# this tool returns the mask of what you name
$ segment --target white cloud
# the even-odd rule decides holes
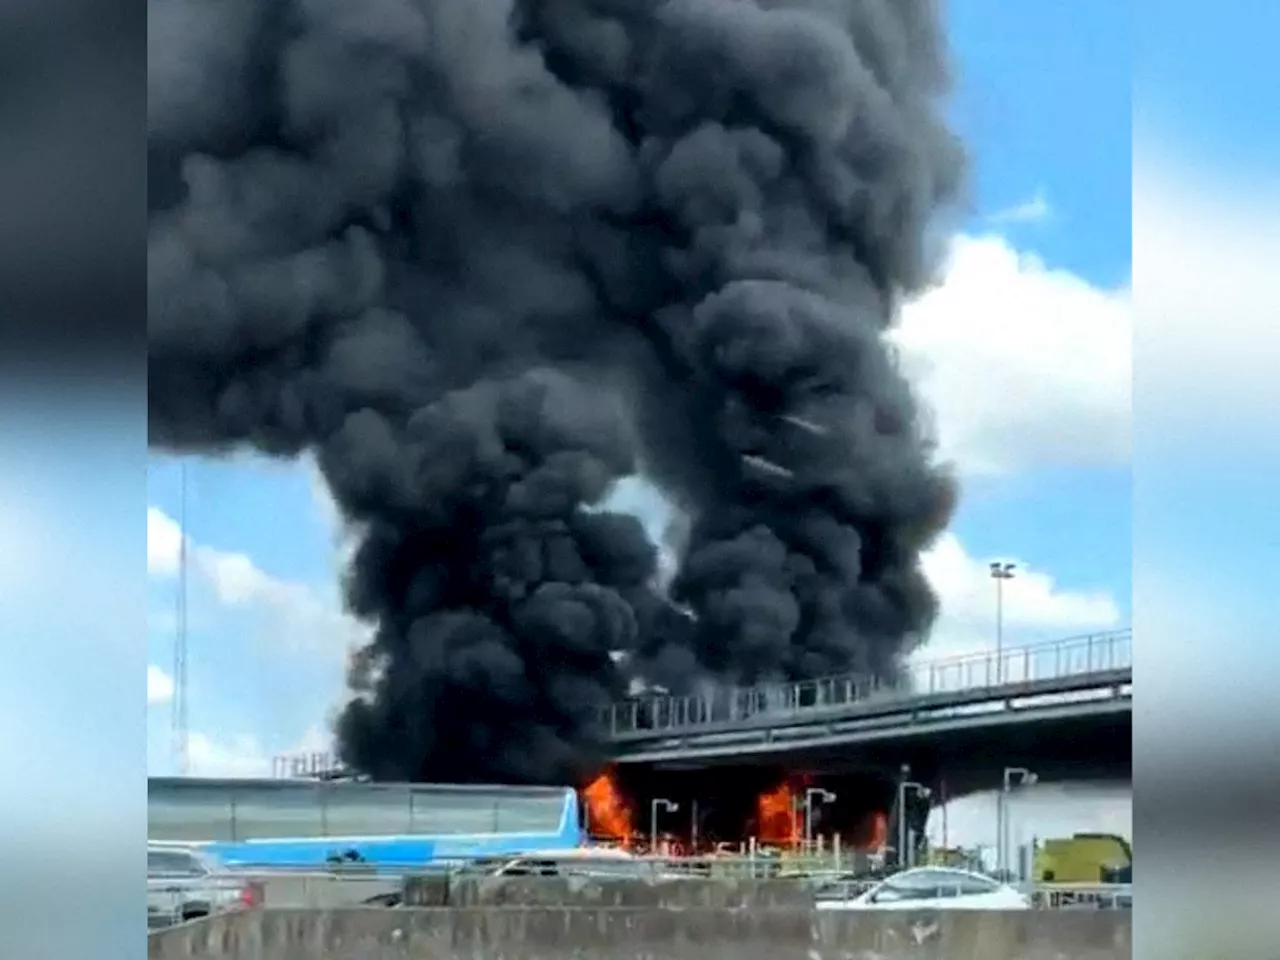
[[[179,567],[182,536],[178,523],[162,511],[153,507],[147,507],[147,568],[149,575],[167,577],[176,575]]]
[[[202,732],[192,731],[188,738],[189,775],[201,777],[262,777],[270,774],[270,760],[263,750],[260,742],[253,736],[241,735],[223,739],[219,739]]]
[[[1041,465],[1124,463],[1129,457],[1132,383],[1132,314],[1130,289],[1103,290],[1066,271],[1050,269],[1035,256],[1018,251],[1000,235],[954,237],[940,284],[903,308],[899,325],[891,335],[905,368],[933,413],[943,454],[968,475],[1001,475]]]
[[[281,644],[309,651],[326,651],[341,655],[367,635],[368,628],[346,616],[334,599],[306,584],[275,577],[258,567],[246,553],[218,549],[194,542],[187,538],[188,572],[208,585],[223,607],[258,610],[271,619],[270,631]],[[169,578],[177,575],[182,534],[178,523],[158,508],[149,506],[147,513],[148,529],[148,573],[154,577]]]
[[[160,668],[152,664],[147,665],[147,705],[151,706],[167,703],[172,700],[174,693],[174,681],[172,677]]]
[[[228,610],[250,615],[253,631],[262,635],[264,652],[305,657],[308,672],[332,670],[337,685],[317,690],[314,705],[293,694],[262,708],[254,734],[229,735],[217,729],[193,729],[188,735],[188,771],[199,776],[269,776],[272,771],[272,753],[264,745],[286,720],[307,722],[325,714],[341,691],[340,674],[349,652],[368,638],[369,628],[344,614],[336,587],[337,577],[319,586],[278,577],[259,567],[248,553],[216,548],[187,538],[186,546],[190,596],[189,624],[199,623],[203,632],[219,632],[221,619]],[[276,672],[294,661],[276,659],[277,666],[259,676],[229,681],[207,670],[200,672],[203,704],[209,697],[246,706],[263,704],[262,698],[287,679]],[[153,578],[172,580],[178,573],[182,533],[176,520],[157,507],[148,507],[148,571]],[[172,769],[175,761],[168,739],[161,737],[148,747],[153,769]],[[328,750],[329,737],[319,725],[287,752]],[[149,704],[172,694],[172,679],[155,670],[149,672]],[[150,611],[150,629],[168,632],[173,626],[170,612]],[[324,515],[336,522],[337,510]]]
[[[1053,211],[1042,188],[1036,192],[1031,198],[1017,205],[1000,210],[988,217],[991,222],[1004,224],[1011,223],[1027,223],[1044,221],[1052,217]]]
[[[969,555],[955,534],[947,533],[921,558],[925,573],[940,598],[941,613],[928,643],[914,655],[917,661],[968,654],[991,649],[995,646],[995,584],[989,573],[989,561],[998,560],[1017,563],[1014,579],[1003,582],[1003,633],[1006,647],[1021,646],[1031,642],[1120,627],[1123,616],[1114,599],[1104,591],[1071,591],[1062,589],[1051,575],[1010,557],[977,558]]]
[[[307,729],[301,738],[279,754],[271,754],[256,735],[242,734],[223,738],[193,731],[188,738],[189,775],[201,777],[266,777],[274,775],[273,757],[332,753],[333,744],[331,735],[319,725]]]
[[[206,548],[198,548],[194,551],[194,562],[214,588],[219,599],[228,606],[243,607],[258,604],[283,608],[304,608],[314,603],[311,591],[304,585],[276,579],[256,566],[246,553],[227,552]]]

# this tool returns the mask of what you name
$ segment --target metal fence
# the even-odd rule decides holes
[[[1133,903],[1132,884],[1100,884],[1094,885],[1046,884],[1031,888],[1032,901],[1038,908],[1053,909],[1132,909]]]
[[[975,692],[989,693],[992,699],[1034,684],[1045,686],[1096,677],[1100,679],[1132,668],[1132,631],[1127,629],[1062,639],[1034,645],[943,659],[909,666],[900,682],[889,684],[867,676],[851,674],[786,684],[769,684],[745,688],[723,688],[697,696],[638,696],[610,706],[601,714],[606,735],[623,736],[634,733],[684,730],[748,723],[756,719],[797,717],[828,710],[837,711],[860,704],[887,704],[926,696]]]
[[[346,907],[400,907],[411,884],[424,881],[450,891],[439,906],[460,902],[500,906],[571,902],[577,886],[564,880],[569,879],[640,886],[662,884],[672,905],[682,903],[682,880],[703,881],[690,890],[688,905],[708,905],[707,890],[719,886],[732,889],[735,897],[749,902],[759,895],[763,908],[791,908],[818,900],[852,900],[892,875],[859,876],[833,868],[832,857],[732,857],[680,858],[641,857],[613,860],[586,858],[529,860],[527,869],[510,876],[492,876],[486,863],[454,864],[446,874],[406,868],[396,870],[351,866],[322,870],[283,869],[226,871],[222,877],[253,889],[252,906],[234,905],[230,909],[338,909]],[[1037,909],[1129,909],[1132,905],[1132,885],[1051,885],[1020,885]],[[149,914],[150,929],[183,921],[181,906],[177,903],[167,915]],[[487,896],[479,900],[460,896],[460,888],[469,880],[479,881]],[[503,885],[520,889],[520,895],[509,899],[502,896]],[[758,888],[753,883],[769,881]]]

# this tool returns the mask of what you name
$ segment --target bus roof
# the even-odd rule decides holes
[[[447,784],[404,782],[378,782],[359,780],[320,780],[305,777],[293,778],[214,778],[171,776],[148,776],[148,790],[169,790],[223,788],[242,788],[296,790],[301,787],[312,790],[366,792],[393,790],[411,790],[417,793],[460,795],[560,796],[575,790],[567,786],[522,786],[487,784]]]

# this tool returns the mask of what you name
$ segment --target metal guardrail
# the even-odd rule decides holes
[[[579,876],[606,882],[656,883],[695,880],[731,883],[754,879],[796,885],[797,890],[810,889],[814,897],[825,900],[849,900],[869,890],[888,876],[851,877],[849,873],[831,869],[830,857],[814,858],[812,870],[804,870],[801,858],[787,865],[759,856],[718,858],[636,858],[628,863],[637,869],[628,875],[604,869],[619,862],[557,862],[563,869],[561,876]],[[440,876],[439,872],[410,869],[376,871],[346,868],[327,871],[289,870],[234,871],[228,874],[260,891],[259,908],[338,909],[346,907],[398,906],[406,886],[417,879]],[[1021,886],[1037,909],[1126,909],[1132,906],[1132,885],[1057,885]],[[506,879],[528,891],[545,883],[549,898],[565,897],[567,888],[557,884],[555,876],[519,875],[487,878],[485,884],[502,885]],[[149,927],[156,928],[181,918],[149,917]]]
[[[600,879],[649,881],[684,877],[733,881],[804,877],[830,879],[865,867],[869,856],[862,851],[816,854],[786,851],[768,852],[763,848],[757,853],[665,857],[646,855],[612,857],[504,854],[477,858],[460,858],[437,861],[426,867],[421,864],[379,865],[353,863],[322,868],[300,866],[228,867],[223,873],[247,880],[307,880],[323,884],[335,883],[379,884],[391,879],[450,876],[472,878],[489,876],[498,865],[520,862],[523,868],[507,875],[527,879],[555,876],[589,876]]]
[[[607,739],[627,739],[639,735],[730,727],[777,719],[801,718],[863,705],[904,703],[915,698],[982,694],[995,700],[1034,686],[1038,693],[1052,693],[1056,684],[1078,690],[1082,682],[1096,677],[1100,684],[1130,673],[1132,666],[1132,630],[1128,629],[1061,639],[1041,644],[938,660],[909,667],[901,683],[887,684],[865,676],[852,674],[786,684],[769,684],[746,688],[726,688],[703,695],[634,697],[606,708],[601,717]]]
[[[1133,909],[1133,890],[1131,884],[1043,884],[1031,888],[1030,895],[1033,903],[1037,908],[1048,909]]]

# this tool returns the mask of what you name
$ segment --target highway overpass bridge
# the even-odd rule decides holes
[[[912,779],[930,784],[945,779],[951,797],[999,784],[1005,766],[1031,767],[1043,779],[1128,778],[1131,759],[1132,633],[1123,630],[1068,638],[1034,645],[912,665],[901,685],[885,687],[854,676],[717,691],[700,696],[635,698],[616,704],[605,713],[607,736],[619,765],[630,775],[752,767],[775,767],[834,775],[857,771],[897,780],[906,764]]]

